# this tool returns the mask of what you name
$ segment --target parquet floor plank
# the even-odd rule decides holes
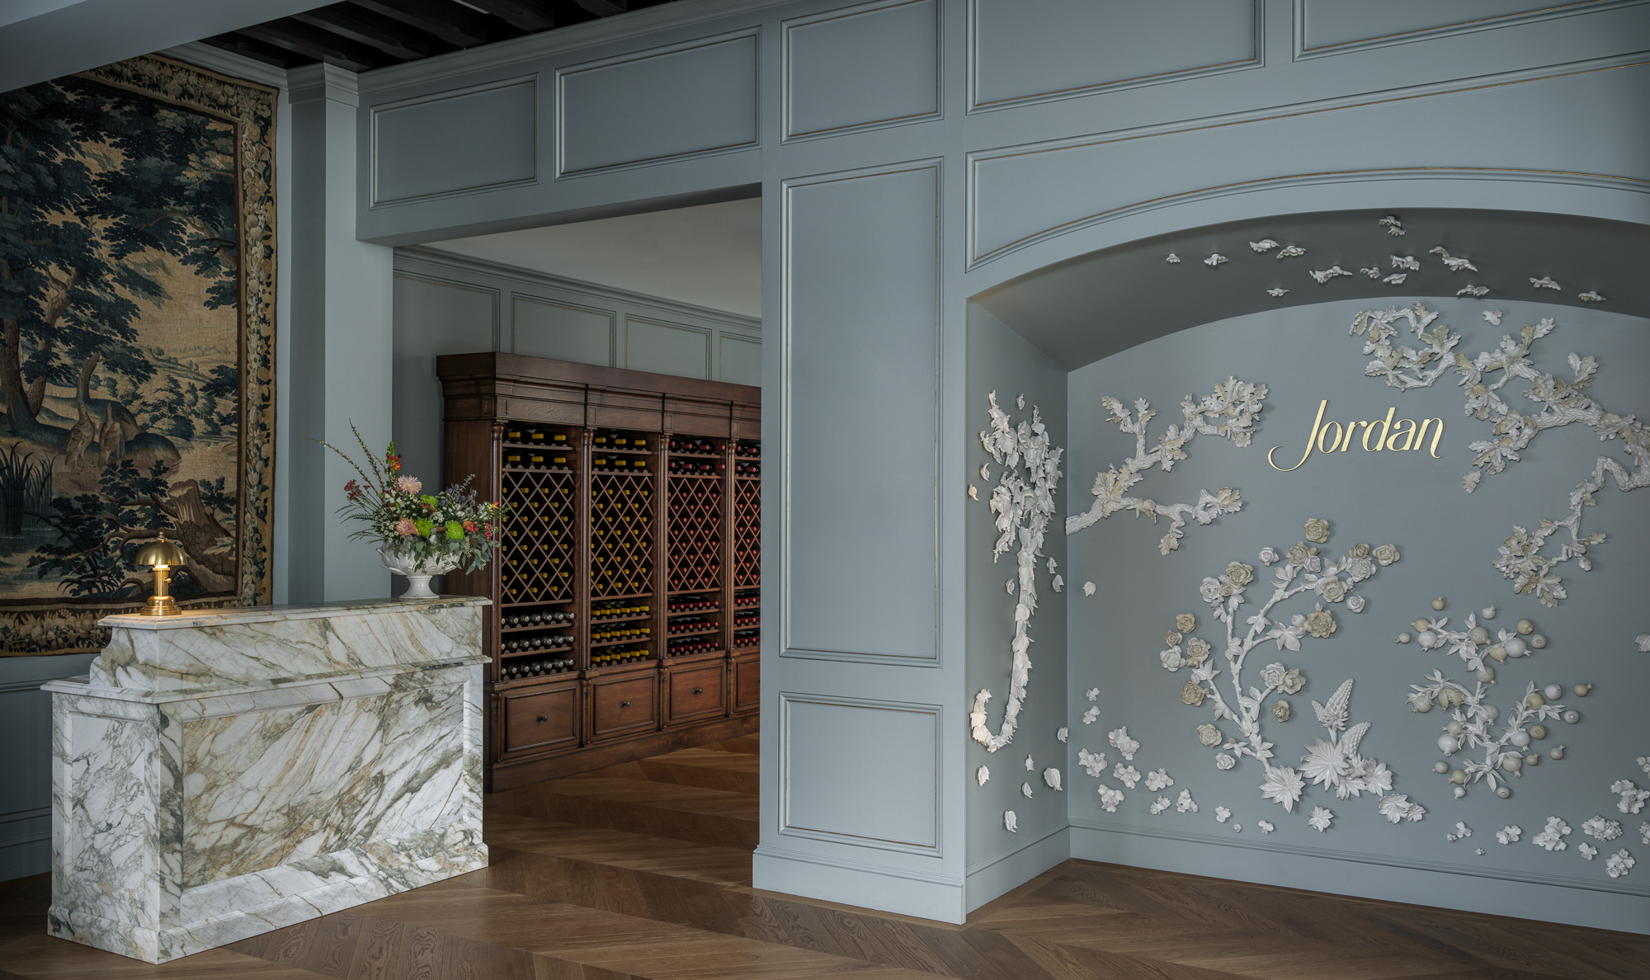
[[[264,980],[979,980],[1650,980],[1650,937],[1337,896],[1084,861],[1067,861],[977,910],[960,926],[754,889],[750,870],[758,825],[758,738],[747,736],[488,796],[484,832],[493,856],[490,867],[157,967],[43,936],[49,877],[0,882],[0,977],[30,980],[148,980],[152,978],[254,978]]]

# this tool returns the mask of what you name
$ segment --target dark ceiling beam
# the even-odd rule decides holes
[[[310,60],[287,51],[252,39],[234,34],[225,34],[203,38],[202,43],[276,67],[285,69]]]
[[[628,11],[629,7],[629,0],[574,0],[577,6],[599,17],[610,16]]]
[[[553,3],[547,0],[465,0],[470,4],[498,17],[518,28],[530,32],[548,30],[558,25]]]
[[[368,71],[390,60],[372,48],[316,27],[287,18],[273,21],[241,29],[238,33],[283,49],[356,72]]]
[[[309,11],[292,15],[293,19],[369,46],[403,61],[419,60],[435,53],[443,53],[447,46],[432,50],[430,37],[423,32],[347,3],[337,3]]]
[[[487,21],[483,14],[450,0],[351,0],[351,5],[364,9],[433,35],[459,48],[473,47],[497,38],[489,38]]]

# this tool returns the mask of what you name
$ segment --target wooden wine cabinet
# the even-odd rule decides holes
[[[438,356],[444,398],[444,486],[470,476],[478,497],[508,503],[497,559],[478,572],[445,575],[445,592],[493,598],[484,616],[484,643],[492,658],[488,676],[486,784],[491,792],[752,732],[757,728],[760,608],[760,389],[495,352]]]

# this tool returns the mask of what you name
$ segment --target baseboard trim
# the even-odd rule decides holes
[[[961,878],[837,860],[824,856],[761,845],[753,855],[753,886],[760,889],[961,925],[965,919],[963,900],[965,882]]]
[[[971,912],[1030,880],[1071,857],[1071,828],[1067,825],[1060,825],[1011,849],[970,865],[965,880],[965,912]]]

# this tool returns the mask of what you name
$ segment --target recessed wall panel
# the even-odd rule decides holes
[[[627,317],[626,345],[627,357],[625,366],[629,369],[705,379],[710,378],[710,331],[633,317]]]
[[[380,204],[532,180],[536,175],[536,77],[495,85],[461,90],[374,109],[372,137],[373,204]]]
[[[569,174],[757,143],[756,37],[751,35],[702,41],[660,52],[561,71],[558,80],[562,146],[559,172]]]
[[[613,340],[615,317],[611,312],[519,296],[513,301],[513,353],[608,366],[613,366]]]
[[[724,332],[720,337],[721,368],[719,380],[725,382],[761,386],[761,341],[738,337]]]
[[[850,702],[802,695],[781,695],[783,830],[808,835],[852,838],[852,843],[912,848],[937,848],[939,839],[938,746],[939,710],[929,706]]]
[[[936,655],[936,500],[935,496],[938,165],[925,165],[790,184],[785,189],[784,366],[786,390],[784,458],[784,653],[933,659]]]
[[[939,112],[938,79],[939,64],[938,43],[939,6],[936,0],[910,0],[857,8],[786,25],[786,135],[795,137],[851,127],[931,116]]]
[[[1542,2],[1538,0],[1472,0],[1468,2],[1440,3],[1435,0],[1383,0],[1377,4],[1363,0],[1299,0],[1300,33],[1305,51],[1373,41],[1404,39],[1408,35],[1442,29],[1461,27],[1527,14],[1566,11],[1594,4],[1599,0],[1579,0],[1567,3]]]
[[[974,0],[972,26],[972,105],[986,107],[1028,99],[1074,94],[1098,87],[1259,63],[1260,54],[1258,35],[1259,0],[1159,0],[1149,3],[1097,3],[1092,0]]]

